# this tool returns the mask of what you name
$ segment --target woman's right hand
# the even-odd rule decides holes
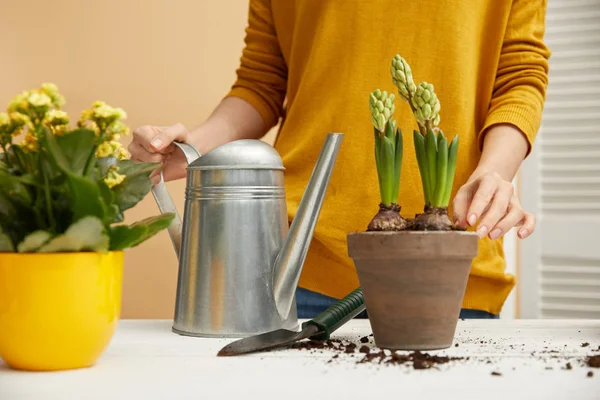
[[[179,149],[171,142],[189,142],[190,135],[187,130],[183,125],[179,123],[168,127],[150,126],[143,126],[138,128],[133,131],[133,139],[128,148],[132,160],[143,162],[154,162],[163,163],[163,166],[152,173],[151,177],[153,184],[157,184],[160,180],[160,173],[162,170],[164,180],[169,181],[186,177],[186,171],[187,163],[182,151],[175,151]]]

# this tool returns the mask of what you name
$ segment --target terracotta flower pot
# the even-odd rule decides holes
[[[401,231],[397,232],[368,232],[352,233],[348,235],[348,251],[356,267],[376,345],[382,348],[397,350],[431,350],[449,348],[452,344],[473,258],[477,255],[478,239],[475,233],[460,231],[441,232],[429,231]]]
[[[106,254],[89,252],[75,253],[0,253],[0,356],[11,368],[34,371],[65,370],[92,366],[106,349],[114,333],[120,316],[121,304],[123,264],[123,252],[111,252]]]

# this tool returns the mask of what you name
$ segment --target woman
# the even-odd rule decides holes
[[[191,142],[203,154],[220,145],[237,139],[260,138],[282,120],[275,145],[286,167],[286,184],[289,218],[293,218],[327,132],[343,132],[345,136],[300,281],[297,301],[299,318],[310,318],[360,285],[344,241],[348,232],[365,230],[380,203],[367,95],[376,88],[394,92],[388,69],[394,56],[399,53],[412,66],[415,82],[432,82],[442,105],[440,126],[450,141],[456,133],[461,137],[451,212],[458,226],[475,227],[480,237],[479,252],[473,263],[460,317],[466,318],[496,318],[514,284],[514,277],[505,272],[502,236],[513,227],[518,227],[518,238],[527,238],[535,228],[535,218],[522,208],[511,183],[524,158],[529,154],[539,128],[547,83],[549,50],[544,43],[546,0],[497,0],[492,2],[420,1],[397,0],[359,1],[250,0],[245,46],[234,86],[206,121],[190,132],[179,123],[169,127],[143,126],[134,131],[134,139],[129,148],[134,160],[163,162],[166,181],[185,177],[185,162],[171,141]],[[423,195],[415,157],[404,157],[400,196],[403,214],[410,216],[422,211]],[[416,127],[410,109],[397,104],[395,118],[405,133]],[[406,154],[414,153],[411,140],[405,140]]]

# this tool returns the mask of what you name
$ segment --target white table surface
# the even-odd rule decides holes
[[[460,361],[425,370],[416,370],[408,365],[356,364],[363,354],[341,355],[331,363],[327,363],[335,353],[330,350],[312,354],[305,350],[287,349],[235,357],[215,357],[218,350],[233,339],[207,339],[183,337],[171,332],[171,320],[123,320],[107,350],[94,367],[80,370],[48,373],[34,373],[11,370],[0,360],[0,400],[91,399],[267,399],[376,399],[380,398],[409,399],[426,398],[457,399],[476,398],[480,400],[547,399],[600,399],[600,369],[587,367],[583,362],[586,356],[600,354],[597,350],[600,345],[600,320],[472,320],[460,321],[455,342],[460,346],[431,354],[470,357],[467,361]],[[335,338],[354,340],[371,333],[367,320],[353,320],[333,334]],[[500,372],[502,376],[491,376],[492,371]],[[587,377],[588,370],[595,372],[593,377]],[[585,342],[591,343],[588,347],[580,347]],[[572,369],[565,368],[567,362],[571,363]]]

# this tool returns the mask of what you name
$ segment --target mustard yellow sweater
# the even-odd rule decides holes
[[[518,127],[532,144],[540,124],[547,81],[549,51],[543,42],[546,0],[454,1],[364,0],[250,0],[248,25],[237,79],[228,95],[245,99],[258,110],[270,128],[282,122],[275,146],[284,161],[289,218],[293,218],[327,133],[340,132],[345,135],[300,281],[301,286],[339,299],[359,285],[353,262],[347,255],[346,238],[347,232],[364,231],[377,210],[380,200],[374,156],[373,130],[368,105],[369,93],[377,88],[396,94],[389,72],[393,55],[400,54],[411,65],[416,83],[426,81],[433,84],[441,102],[441,127],[450,141],[455,134],[460,134],[460,148],[453,194],[468,178],[478,164],[485,130],[494,124],[509,123]],[[492,241],[487,239],[480,240],[479,253],[473,263],[463,307],[498,313],[514,285],[514,276],[506,273],[502,240]],[[397,99],[395,118],[406,136],[399,203],[404,217],[412,217],[423,210],[423,194],[412,141],[412,130],[418,128],[408,106]]]

